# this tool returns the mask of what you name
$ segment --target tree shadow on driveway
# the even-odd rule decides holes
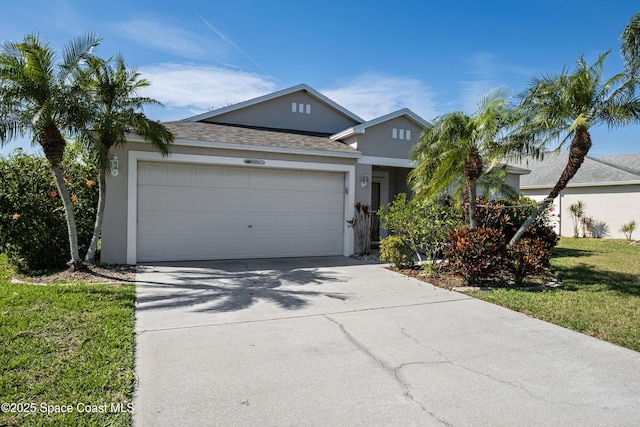
[[[189,307],[195,312],[231,312],[248,308],[261,301],[270,302],[283,309],[296,310],[306,307],[314,298],[325,297],[341,300],[349,299],[349,294],[337,292],[327,292],[311,288],[333,282],[341,282],[346,279],[337,275],[334,271],[311,267],[312,264],[297,264],[293,270],[290,262],[257,264],[253,262],[234,261],[227,263],[201,263],[202,267],[195,263],[170,264],[142,267],[142,273],[138,273],[138,286],[137,310],[156,310]]]

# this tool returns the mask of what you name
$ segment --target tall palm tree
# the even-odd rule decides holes
[[[419,165],[409,173],[409,181],[415,193],[428,197],[436,196],[452,187],[461,185],[470,227],[476,228],[476,198],[478,181],[484,172],[493,168],[508,154],[515,149],[515,145],[505,139],[506,132],[514,123],[516,118],[515,113],[507,101],[508,91],[504,88],[498,88],[490,91],[483,97],[474,115],[470,116],[460,111],[451,112],[438,118],[432,127],[425,130],[421,138],[412,151],[411,156]]]
[[[627,70],[632,75],[637,75],[640,70],[640,12],[638,12],[628,22],[620,37],[621,45],[621,51]]]
[[[518,133],[525,139],[538,141],[544,145],[555,142],[559,151],[570,140],[568,161],[561,175],[549,194],[539,206],[526,220],[510,241],[510,245],[515,244],[522,236],[526,230],[553,201],[566,186],[579,169],[592,145],[589,129],[597,125],[605,124],[611,128],[640,121],[640,101],[634,94],[633,88],[637,85],[637,78],[620,73],[605,81],[603,71],[603,63],[609,52],[600,55],[597,61],[590,66],[580,57],[575,71],[570,73],[565,69],[559,75],[536,78],[522,96],[521,107],[525,118]]]
[[[98,183],[99,197],[93,236],[85,258],[85,262],[94,263],[97,243],[101,233],[106,199],[106,181],[105,176],[109,166],[109,152],[112,147],[127,144],[127,133],[134,132],[150,143],[164,156],[169,154],[173,136],[161,123],[149,119],[142,110],[145,105],[161,105],[157,100],[138,96],[138,91],[149,85],[148,81],[140,78],[140,74],[134,70],[127,69],[123,58],[119,55],[108,62],[94,56],[88,62],[88,67],[77,74],[77,79],[91,96],[92,121],[82,134],[80,140],[85,142],[97,159],[99,170]]]
[[[56,53],[49,43],[40,41],[38,34],[29,34],[20,42],[3,42],[0,49],[0,144],[4,145],[19,136],[30,135],[33,141],[40,144],[51,167],[64,208],[67,224],[71,256],[70,266],[75,269],[81,265],[77,239],[76,225],[70,197],[61,166],[66,144],[63,132],[75,133],[83,129],[88,117],[83,90],[73,82],[72,75],[90,58],[92,49],[100,43],[100,39],[91,34],[74,39],[64,48],[61,62],[57,63]]]

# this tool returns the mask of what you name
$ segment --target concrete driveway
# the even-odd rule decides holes
[[[417,426],[635,426],[640,424],[640,354],[457,293],[444,290],[388,271],[382,266],[339,257],[322,258],[175,263],[142,267],[137,277],[137,338],[136,371],[139,380],[134,397],[134,424],[138,426],[353,426],[358,425]]]

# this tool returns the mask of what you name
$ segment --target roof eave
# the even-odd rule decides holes
[[[299,148],[281,147],[255,145],[220,142],[215,142],[181,138],[174,140],[173,145],[179,146],[205,148],[226,149],[230,150],[245,151],[268,152],[282,154],[301,154],[313,156],[333,157],[342,158],[350,158],[357,159],[362,157],[362,153],[358,152],[333,151],[329,150],[316,150]],[[140,137],[136,135],[126,139],[131,142],[146,142]]]
[[[632,181],[620,181],[600,182],[578,183],[569,183],[565,188],[575,188],[594,187],[613,186],[636,185],[640,185],[640,180],[636,180]],[[523,190],[551,189],[554,185],[522,185],[519,187]]]
[[[356,134],[364,134],[365,130],[361,128],[357,127],[352,127],[344,130],[329,137],[331,140],[335,140],[335,141],[352,136]]]
[[[194,116],[186,118],[185,120],[195,122],[204,120],[254,105],[300,91],[305,91],[310,95],[323,102],[329,105],[336,110],[358,123],[362,123],[365,121],[355,114],[343,107],[309,86],[305,84],[301,84],[288,88],[235,104]]]

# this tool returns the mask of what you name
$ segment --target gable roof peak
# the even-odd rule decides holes
[[[261,96],[224,107],[201,114],[186,118],[185,120],[194,122],[206,120],[226,113],[238,110],[264,102],[294,93],[303,91],[354,121],[358,123],[364,123],[363,119],[340,105],[306,84],[302,83],[297,85]]]
[[[354,134],[358,134],[365,133],[366,129],[373,126],[404,116],[417,125],[423,128],[427,128],[431,126],[431,124],[408,108],[404,108],[365,122],[344,130],[331,136],[330,139],[338,140]]]

